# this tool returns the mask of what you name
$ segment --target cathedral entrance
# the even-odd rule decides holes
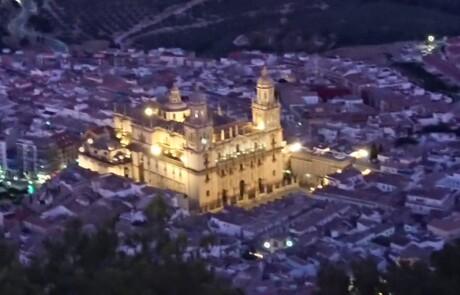
[[[223,205],[224,207],[228,205],[228,201],[227,190],[223,189],[222,192],[222,199]]]
[[[273,191],[273,185],[271,184],[267,186],[267,193],[272,193]]]
[[[262,178],[259,178],[258,181],[258,185],[259,193],[264,193],[264,187]]]
[[[144,160],[142,157],[140,160],[140,165],[138,166],[139,180],[140,182],[144,182],[145,181],[144,172]]]
[[[240,182],[239,189],[239,193],[240,199],[242,199],[245,193],[245,184],[244,180],[241,180]]]

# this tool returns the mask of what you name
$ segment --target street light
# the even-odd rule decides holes
[[[146,109],[145,107],[144,114],[149,117],[153,116],[154,112],[154,111],[151,107],[147,107]]]
[[[367,168],[368,169],[366,169],[361,172],[363,176],[364,175],[365,176],[371,174],[372,171],[371,170]]]
[[[271,245],[270,242],[267,241],[263,243],[263,247],[266,249],[270,249]]]
[[[302,148],[302,147],[301,143],[297,142],[292,144],[291,144],[288,148],[290,152],[299,152]]]
[[[159,156],[161,154],[162,150],[160,146],[156,145],[152,145],[150,150],[152,155],[157,156]]]
[[[263,122],[259,122],[256,127],[256,129],[261,130],[265,130],[265,123]]]
[[[431,43],[435,42],[436,39],[434,35],[429,35],[427,36],[427,40],[430,44]]]
[[[365,149],[360,149],[356,151],[355,151],[350,154],[351,157],[358,159],[368,158],[369,156],[369,151]]]
[[[293,247],[294,243],[292,240],[288,239],[286,241],[286,246],[289,247]]]

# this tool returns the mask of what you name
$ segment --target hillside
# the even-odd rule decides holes
[[[448,35],[460,35],[460,2],[445,0],[400,0],[285,0],[98,0],[35,0],[39,7],[38,14],[29,20],[28,26],[55,36],[69,44],[73,44],[95,39],[102,39],[110,41],[112,45],[124,47],[134,46],[147,49],[160,46],[169,47],[173,46],[182,47],[203,54],[220,54],[239,48],[259,49],[283,52],[297,50],[312,52],[343,46],[362,44],[377,44],[403,40],[424,38],[427,34]],[[4,17],[0,23],[4,29],[8,18]],[[16,0],[3,0],[4,3]]]

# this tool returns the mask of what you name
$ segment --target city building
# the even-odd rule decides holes
[[[78,155],[77,146],[78,148],[78,141],[71,136],[65,133],[58,133],[53,135],[44,137],[28,136],[18,139],[16,143],[17,151],[17,165],[20,176],[26,175],[28,178],[42,182],[50,178],[51,175],[61,170],[71,163],[75,162]]]
[[[110,172],[161,188],[166,188],[183,193],[189,209],[205,211],[216,210],[228,205],[250,203],[284,189],[295,182],[286,168],[287,152],[280,120],[280,105],[275,96],[275,86],[265,67],[257,83],[257,93],[252,105],[252,121],[235,120],[208,109],[206,96],[198,90],[187,103],[183,101],[179,88],[174,84],[166,101],[156,100],[135,108],[116,113],[114,119],[114,137],[106,132],[86,136],[84,145],[80,149],[79,163],[82,167],[103,173]]]
[[[446,240],[454,240],[460,238],[460,214],[456,212],[444,218],[437,218],[428,223],[427,228],[433,234],[442,238]]]
[[[415,189],[411,190],[407,193],[406,206],[414,212],[421,214],[428,214],[436,211],[443,212],[447,212],[452,209],[455,203],[457,193],[448,189],[435,187],[431,189]]]
[[[0,170],[2,170],[4,174],[6,172],[8,168],[7,163],[7,146],[6,141],[0,138]]]

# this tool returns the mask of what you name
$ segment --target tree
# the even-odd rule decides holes
[[[431,260],[433,265],[435,269],[435,273],[439,279],[445,293],[446,294],[451,295],[458,294],[458,290],[460,290],[460,267],[458,263],[460,256],[460,239],[451,244],[448,244],[440,251],[433,253]]]
[[[376,294],[377,290],[381,290],[380,285],[380,274],[375,263],[370,259],[364,259],[362,260],[354,261],[351,266],[354,277],[354,281],[355,287],[359,292],[359,294],[365,295],[366,294]]]
[[[345,295],[349,294],[348,289],[350,281],[348,276],[345,271],[341,268],[334,266],[331,264],[327,264],[321,268],[318,274],[317,283],[319,290],[319,295]]]
[[[369,155],[369,159],[374,162],[377,161],[379,153],[379,147],[374,143],[371,144]]]
[[[426,265],[422,263],[408,264],[410,263],[402,263],[399,265],[395,265],[391,266],[386,275],[388,286],[392,293],[392,294],[417,295],[424,295],[443,294],[436,278],[434,275]]]
[[[145,213],[150,222],[163,226],[165,225],[169,218],[168,206],[162,195],[157,195],[147,207],[145,211]]]
[[[217,278],[210,272],[202,261],[195,259],[184,260],[183,255],[186,245],[186,238],[182,234],[176,239],[169,238],[161,248],[150,247],[148,251],[143,251],[131,255],[127,255],[119,251],[119,247],[127,244],[135,244],[139,239],[130,237],[120,239],[112,227],[105,227],[90,235],[81,231],[81,223],[72,221],[68,226],[62,237],[46,241],[43,254],[26,267],[17,261],[15,253],[9,245],[0,243],[0,294],[24,295],[29,294],[65,295],[82,294],[94,295],[103,294],[112,295],[145,294],[171,295],[175,294],[236,295],[241,293],[229,287],[228,283]],[[156,241],[156,237],[150,236],[149,245]],[[173,251],[166,251],[169,247]]]

